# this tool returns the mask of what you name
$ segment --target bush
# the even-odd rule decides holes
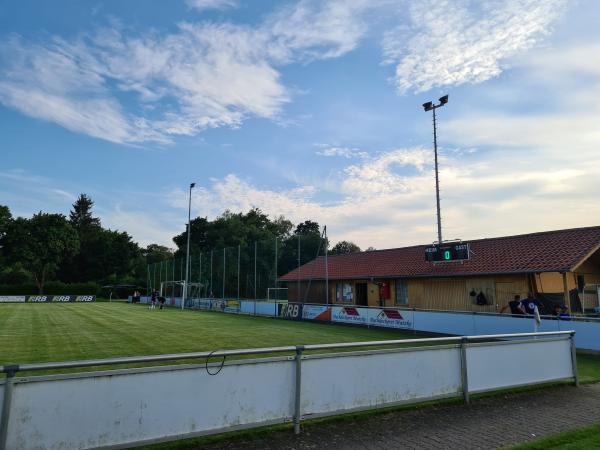
[[[98,295],[100,291],[100,286],[96,283],[92,282],[78,283],[65,283],[58,281],[50,281],[45,284],[43,294],[50,295]],[[36,285],[32,283],[25,283],[21,284],[0,285],[0,295],[34,295],[38,294],[38,289]]]

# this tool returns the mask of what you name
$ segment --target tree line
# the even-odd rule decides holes
[[[0,204],[0,285],[16,285],[35,284],[39,293],[43,293],[48,282],[76,283],[93,282],[102,285],[127,285],[146,286],[147,266],[168,259],[185,257],[187,242],[187,230],[173,238],[174,249],[154,243],[142,248],[127,232],[105,228],[98,217],[93,216],[93,200],[85,194],[81,194],[72,206],[68,217],[62,214],[39,212],[29,218],[13,217],[8,207]],[[325,246],[329,247],[328,239],[323,239],[320,225],[315,221],[307,220],[295,226],[291,221],[282,216],[271,219],[258,208],[254,208],[245,213],[226,211],[214,220],[198,217],[191,221],[190,253],[195,254],[228,247],[246,247],[256,242],[279,241],[279,249],[277,275],[281,276],[301,264],[306,263],[325,251]],[[341,241],[328,250],[330,254],[339,254],[361,251],[353,242]],[[302,244],[298,255],[299,238]]]

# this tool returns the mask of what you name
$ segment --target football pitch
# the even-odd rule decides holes
[[[172,308],[151,311],[144,305],[134,305],[121,302],[100,302],[94,303],[60,304],[0,304],[0,364],[61,361],[173,353],[327,343],[423,338],[413,332],[285,320],[208,311],[183,311]],[[600,356],[578,354],[579,375],[582,382],[600,381]]]
[[[292,321],[205,311],[183,311],[171,308],[150,311],[147,306],[129,304],[120,302],[100,303],[82,304],[0,304],[0,364],[75,360],[173,353],[325,343],[401,339],[421,337],[412,333],[403,333],[398,331]]]

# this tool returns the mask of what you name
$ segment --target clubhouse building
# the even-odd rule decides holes
[[[329,256],[327,260],[322,256],[282,276],[279,280],[287,283],[289,302],[297,302],[373,306],[391,306],[423,309],[497,312],[518,294],[523,298],[530,292],[543,301],[548,314],[552,305],[565,304],[572,312],[590,312],[599,307],[598,290],[600,283],[600,226],[596,226],[468,241],[470,245],[470,260],[433,263],[425,260],[425,245]]]

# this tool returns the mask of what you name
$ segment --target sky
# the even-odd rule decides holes
[[[421,104],[449,94],[449,103],[437,110],[443,239],[472,239],[600,224],[599,191],[600,181],[600,2],[593,0],[339,0],[321,1],[178,0],[166,1],[0,0],[0,203],[9,206],[14,216],[28,217],[39,211],[67,213],[79,193],[87,193],[95,202],[95,212],[106,227],[128,232],[141,244],[158,243],[173,247],[172,237],[186,229],[189,183],[197,183],[192,193],[192,215],[213,218],[228,209],[235,212],[257,207],[272,217],[283,215],[296,223],[309,219],[327,226],[330,241],[349,240],[365,247],[385,248],[430,243],[437,240],[432,122],[431,112],[424,112]]]

